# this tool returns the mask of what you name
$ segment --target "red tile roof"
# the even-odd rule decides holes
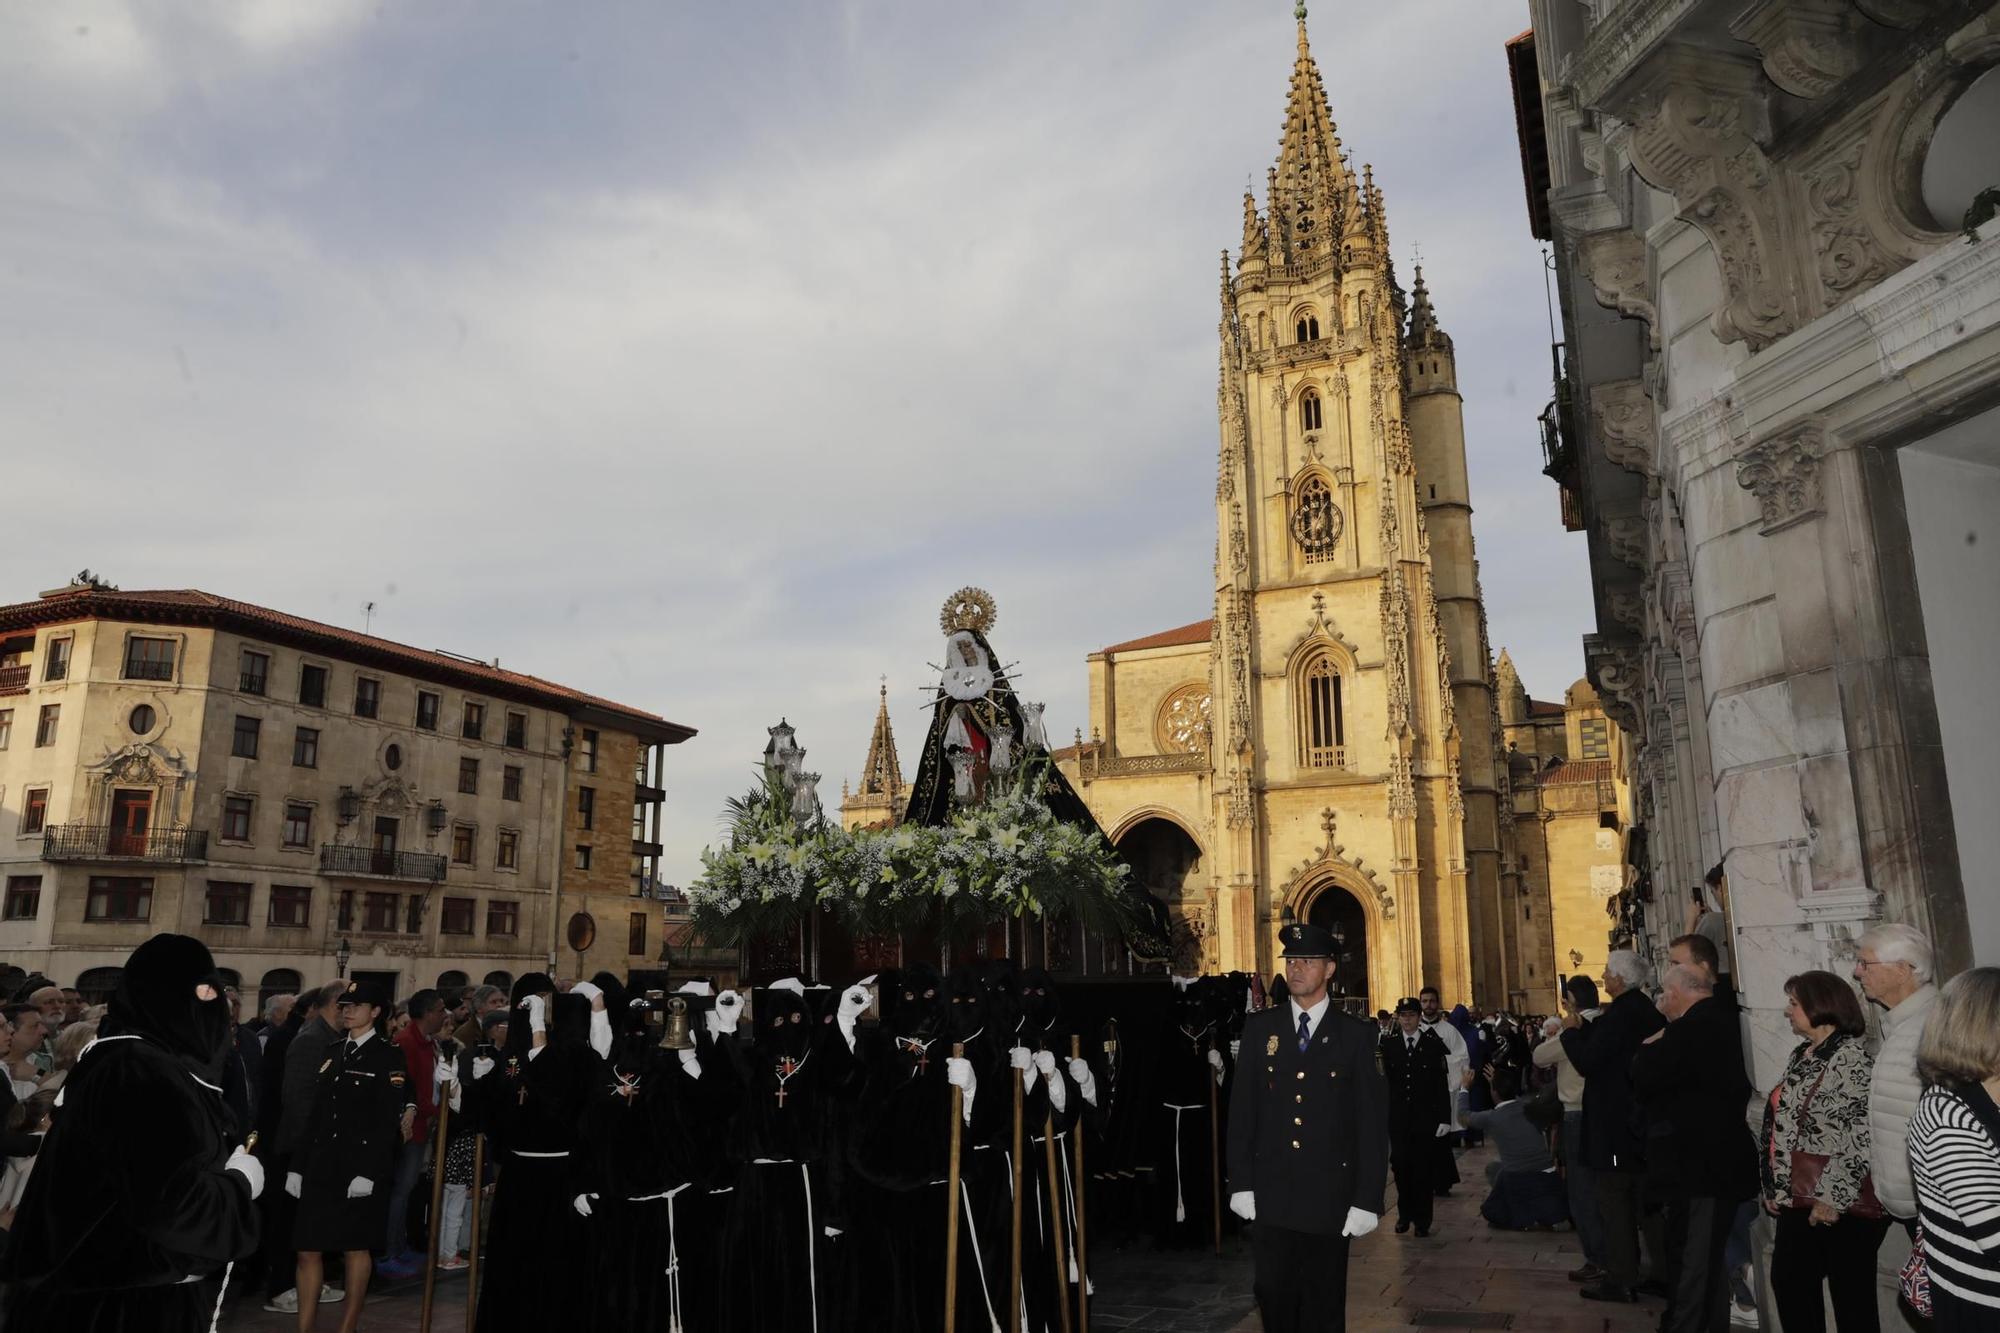
[[[1208,619],[1148,636],[1109,646],[1101,651],[1110,653],[1206,643],[1211,640],[1214,621]]]
[[[1566,709],[1565,704],[1529,699],[1529,714],[1533,717],[1560,717],[1565,715]]]
[[[125,591],[81,585],[46,595],[34,601],[0,606],[0,632],[85,620],[104,619],[207,626],[341,656],[413,675],[564,711],[601,710],[650,738],[673,744],[696,735],[695,730],[651,713],[520,672],[506,671],[477,660],[411,646],[193,589]]]
[[[1607,759],[1580,760],[1569,760],[1537,773],[1537,782],[1544,786],[1593,783],[1610,781],[1614,779],[1613,763]]]

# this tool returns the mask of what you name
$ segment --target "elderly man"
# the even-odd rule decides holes
[[[1892,1227],[1877,1263],[1883,1295],[1878,1304],[1886,1313],[1895,1301],[1900,1270],[1914,1226],[1916,1202],[1908,1150],[1910,1121],[1923,1087],[1915,1064],[1918,1044],[1938,991],[1932,983],[1933,951],[1928,937],[1908,925],[1886,922],[1865,932],[1858,941],[1853,975],[1868,999],[1885,1010],[1881,1018],[1882,1044],[1874,1062],[1869,1095],[1870,1165],[1875,1191],[1885,1209],[1902,1224],[1902,1232]]]
[[[1583,1101],[1585,1081],[1569,1060],[1560,1039],[1564,1020],[1549,1019],[1544,1040],[1535,1047],[1531,1057],[1536,1067],[1554,1069],[1563,1113],[1561,1148],[1569,1209],[1585,1262],[1568,1276],[1578,1283],[1594,1283],[1604,1279],[1604,1229],[1595,1194],[1593,1174],[1583,1153]],[[1596,984],[1585,975],[1570,976],[1561,988],[1564,1014],[1574,1014],[1579,1027],[1601,1016]]]
[[[25,1001],[40,1011],[43,1021],[44,1038],[40,1046],[29,1057],[43,1075],[52,1069],[55,1042],[67,1020],[62,987],[46,985],[31,992]]]
[[[1740,1034],[1733,1005],[1715,994],[1717,984],[1707,969],[1681,964],[1667,970],[1658,1007],[1668,1025],[1648,1036],[1631,1059],[1631,1087],[1646,1107],[1648,1128],[1647,1188],[1667,1203],[1667,1244],[1678,1257],[1677,1276],[1661,1328],[1668,1333],[1694,1333],[1727,1327],[1731,1295],[1724,1254],[1738,1205],[1758,1189],[1756,1150],[1744,1115],[1752,1092],[1743,1064]]]
[[[477,1047],[485,1038],[482,1034],[482,1021],[488,1013],[506,1009],[508,997],[503,989],[491,985],[482,985],[469,992],[470,1014],[453,1032],[452,1035],[461,1051]]]
[[[1632,950],[1612,950],[1601,981],[1612,1002],[1598,1019],[1586,1026],[1574,1012],[1566,1015],[1561,1040],[1567,1057],[1584,1078],[1583,1129],[1585,1160],[1591,1166],[1605,1232],[1605,1278],[1580,1289],[1586,1299],[1630,1303],[1638,1299],[1638,1226],[1644,1208],[1644,1145],[1634,1128],[1634,1096],[1629,1076],[1632,1057],[1647,1038],[1664,1025],[1664,1019],[1644,993],[1645,965]]]

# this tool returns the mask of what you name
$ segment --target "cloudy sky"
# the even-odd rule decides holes
[[[1086,721],[1085,653],[1210,614],[1217,253],[1240,240],[1240,192],[1274,157],[1293,45],[1291,6],[1276,0],[670,3],[89,3],[12,5],[0,20],[0,386],[11,497],[0,601],[24,599],[87,565],[126,587],[197,587],[360,628],[369,601],[377,634],[491,659],[654,710],[701,729],[671,760],[668,876],[685,877],[780,713],[791,718],[831,794],[860,767],[883,673],[907,756],[915,751],[940,601],[967,582],[998,597],[997,642],[1062,737]],[[1561,532],[1554,485],[1540,476],[1535,417],[1550,393],[1540,249],[1529,239],[1502,42],[1527,24],[1517,0],[1320,1],[1311,28],[1342,139],[1385,189],[1399,269],[1419,246],[1440,317],[1457,341],[1490,629],[1545,698],[1579,675],[1589,593],[1581,539]]]

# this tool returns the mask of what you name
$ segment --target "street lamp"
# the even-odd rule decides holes
[[[352,947],[349,939],[343,936],[335,952],[337,979],[344,979],[347,966],[352,956]]]

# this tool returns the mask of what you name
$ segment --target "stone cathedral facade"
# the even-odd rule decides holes
[[[1246,192],[1240,255],[1223,257],[1219,329],[1217,535],[1212,617],[1090,655],[1091,734],[1058,755],[1064,769],[1151,890],[1168,901],[1185,950],[1178,968],[1275,970],[1277,932],[1288,917],[1325,923],[1344,940],[1337,984],[1353,1006],[1383,1007],[1429,982],[1451,999],[1552,1008],[1556,978],[1547,884],[1524,879],[1513,845],[1512,808],[1477,568],[1455,359],[1418,269],[1406,294],[1393,271],[1385,201],[1369,167],[1352,168],[1337,134],[1301,14],[1281,146],[1262,205]]]

